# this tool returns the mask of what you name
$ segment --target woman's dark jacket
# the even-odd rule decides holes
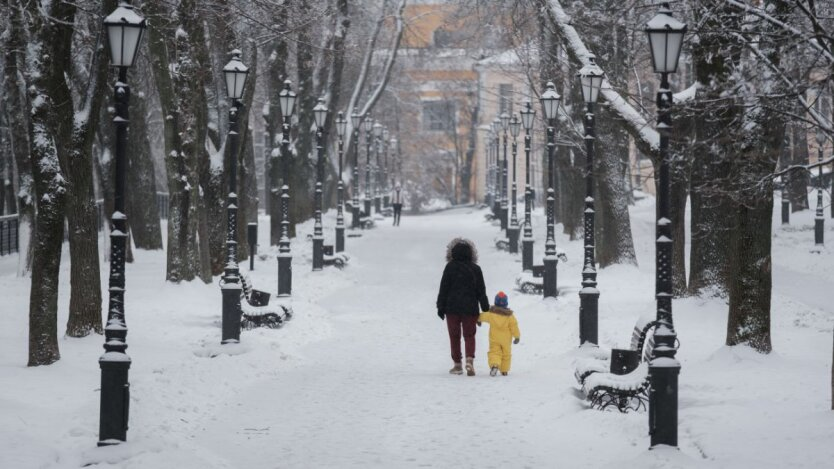
[[[447,263],[442,276],[437,302],[438,313],[442,315],[448,314],[453,315],[478,315],[480,311],[488,311],[490,306],[487,296],[482,272],[479,266],[472,261],[473,255],[471,246],[465,246],[455,245],[451,250],[451,259]]]

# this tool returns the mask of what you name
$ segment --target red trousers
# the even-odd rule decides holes
[[[478,316],[470,315],[458,315],[446,314],[446,321],[450,339],[451,355],[453,362],[457,363],[462,361],[461,348],[461,333],[465,342],[465,356],[468,358],[474,358],[475,354],[476,326]]]

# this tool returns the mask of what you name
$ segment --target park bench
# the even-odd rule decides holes
[[[323,245],[323,260],[325,266],[334,266],[339,269],[343,269],[349,261],[350,257],[343,252],[337,253],[334,252],[334,245]]]
[[[240,275],[242,300],[241,305],[242,316],[241,327],[248,330],[258,327],[279,328],[287,321],[292,319],[293,311],[289,305],[275,304],[269,305],[270,294],[253,288],[252,283],[248,275]]]
[[[609,372],[611,366],[610,358],[615,351],[590,344],[584,344],[580,347],[578,356],[574,361],[574,375],[578,383],[582,385],[587,377],[594,373],[601,372]],[[647,337],[650,343],[649,345],[653,346],[652,337],[647,334],[653,329],[656,324],[654,316],[642,316],[638,319],[632,332],[629,350],[634,351],[638,353],[638,359],[641,354],[645,361],[649,358],[650,354],[644,353],[644,349],[648,349],[646,342]]]
[[[510,241],[508,238],[502,237],[498,237],[500,238],[495,238],[494,242],[497,249],[503,251],[508,251],[510,246]]]
[[[523,293],[530,294],[538,294],[543,292],[544,286],[544,265],[533,265],[531,270],[522,271],[516,278],[515,283],[516,281],[517,290]],[[567,254],[562,250],[557,248],[557,260],[563,262],[567,262]]]
[[[612,349],[609,360],[605,361],[605,353],[594,346],[587,345],[580,348],[580,355],[575,362],[575,377],[582,387],[582,391],[589,402],[590,407],[602,410],[615,406],[620,412],[637,411],[647,408],[650,380],[648,367],[654,346],[652,331],[658,324],[652,317],[641,317],[637,322],[633,331],[630,349]]]

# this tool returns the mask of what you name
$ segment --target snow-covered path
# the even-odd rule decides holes
[[[301,225],[293,245],[295,318],[282,329],[243,331],[241,346],[219,346],[220,295],[216,284],[193,282],[176,285],[164,281],[165,252],[141,251],[127,268],[131,406],[128,443],[115,447],[97,448],[100,335],[79,339],[62,337],[69,297],[67,256],[65,249],[59,303],[60,361],[48,367],[26,368],[26,312],[30,280],[14,276],[15,258],[0,257],[0,294],[3,311],[14,311],[0,332],[0,468],[74,468],[88,466],[145,469],[472,467],[569,467],[652,468],[707,467],[806,468],[827,467],[834,458],[834,421],[830,408],[831,331],[834,315],[826,288],[833,280],[834,250],[810,254],[811,213],[796,214],[794,225],[774,228],[773,354],[762,356],[745,347],[724,347],[727,318],[726,299],[705,297],[675,299],[674,322],[681,342],[679,452],[648,451],[647,414],[591,411],[577,394],[571,363],[577,343],[581,240],[569,241],[557,228],[557,244],[567,252],[568,262],[559,264],[559,300],[514,292],[513,281],[520,268],[518,260],[492,246],[499,229],[483,220],[484,211],[464,208],[418,217],[405,216],[399,229],[384,224],[347,243],[352,262],[345,270],[310,271],[310,222]],[[467,236],[477,243],[489,295],[505,289],[519,321],[523,340],[514,349],[511,376],[490,378],[486,372],[487,328],[478,330],[477,377],[452,376],[445,324],[436,317],[434,302],[444,263],[445,244],[455,236]],[[653,201],[647,198],[630,208],[639,266],[619,265],[600,270],[600,343],[606,346],[626,346],[636,318],[654,310]],[[262,252],[252,275],[256,288],[272,291],[276,283],[275,251],[270,247]],[[542,211],[535,213],[536,258],[540,260],[544,227]],[[332,236],[333,211],[325,217],[326,237]],[[260,237],[267,240],[268,222],[262,218]]]
[[[546,340],[543,328],[527,327],[520,311],[523,343],[515,348],[515,368],[508,378],[486,376],[487,328],[479,332],[476,364],[479,374],[474,378],[446,374],[451,363],[444,323],[435,314],[434,300],[444,263],[445,244],[458,234],[475,240],[485,255],[494,256],[488,241],[496,232],[486,224],[462,223],[460,210],[419,218],[405,218],[400,229],[382,227],[350,247],[358,262],[349,268],[356,282],[319,300],[334,322],[334,336],[304,349],[304,364],[251,386],[238,396],[238,403],[263,403],[230,406],[217,417],[216,426],[195,437],[231,461],[250,467],[454,467],[539,467],[552,460],[559,433],[571,431],[558,417],[581,408],[577,399],[554,396],[554,390],[568,387],[570,375],[546,365],[544,357],[529,353],[525,343]],[[484,267],[488,291],[510,290],[515,272]],[[557,316],[537,324],[553,331],[559,324]],[[519,298],[510,291],[512,307]],[[552,349],[569,348],[567,342]]]

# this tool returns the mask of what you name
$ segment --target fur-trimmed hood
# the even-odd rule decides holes
[[[453,260],[476,263],[478,262],[478,254],[474,244],[471,240],[459,237],[454,239],[447,245],[446,254],[446,261],[449,262]]]
[[[513,311],[511,309],[493,305],[493,306],[490,307],[490,312],[501,315],[505,316],[509,316],[513,315]]]

